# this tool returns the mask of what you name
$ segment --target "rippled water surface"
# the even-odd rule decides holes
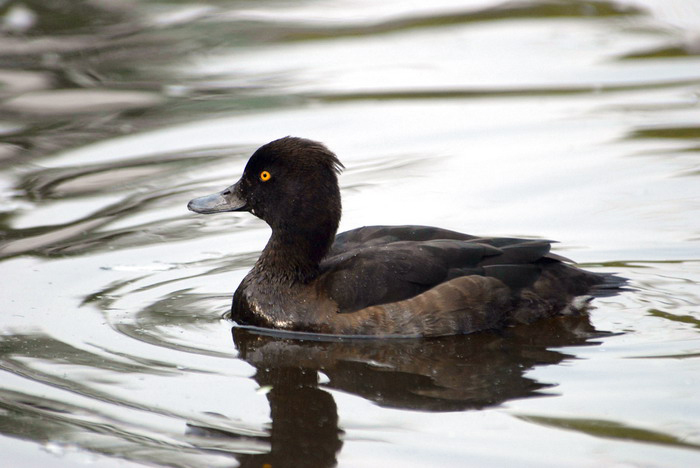
[[[700,4],[681,0],[579,1],[305,1],[46,1],[0,2],[0,465],[11,467],[66,466],[280,467],[381,466],[700,466]],[[222,318],[234,290],[267,240],[269,228],[248,214],[194,215],[184,208],[188,199],[223,188],[238,177],[251,151],[267,141],[289,134],[321,140],[337,153],[347,168],[341,177],[344,211],[341,229],[373,224],[431,224],[482,235],[540,236],[561,241],[556,250],[595,271],[619,272],[635,290],[598,300],[589,318],[568,318],[500,332],[427,340],[304,341],[243,331]]]

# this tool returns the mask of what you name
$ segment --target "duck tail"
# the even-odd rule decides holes
[[[590,293],[595,297],[608,297],[616,295],[621,292],[631,290],[628,286],[628,280],[614,273],[596,273],[598,279],[598,283],[592,286]]]

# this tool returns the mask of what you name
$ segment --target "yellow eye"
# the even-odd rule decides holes
[[[264,182],[270,180],[271,176],[271,174],[267,171],[262,171],[259,176],[260,180]]]

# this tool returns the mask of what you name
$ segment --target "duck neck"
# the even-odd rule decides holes
[[[300,231],[289,232],[283,229],[273,229],[272,235],[256,264],[255,269],[269,279],[282,284],[307,283],[318,276],[320,268],[320,263],[327,253],[334,240],[337,227],[337,222],[324,225],[316,225],[313,230],[308,232]]]

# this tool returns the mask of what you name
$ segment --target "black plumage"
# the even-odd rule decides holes
[[[394,336],[435,336],[475,332],[583,310],[590,299],[589,293],[617,288],[624,282],[617,277],[584,271],[570,264],[563,258],[550,253],[551,241],[526,239],[477,237],[453,231],[428,226],[368,226],[335,235],[342,211],[337,176],[343,166],[334,154],[319,142],[288,136],[263,146],[250,157],[240,181],[219,193],[192,200],[187,207],[196,212],[248,211],[266,221],[272,229],[271,238],[253,268],[243,280],[233,296],[232,316],[239,324],[296,331],[345,335]]]

